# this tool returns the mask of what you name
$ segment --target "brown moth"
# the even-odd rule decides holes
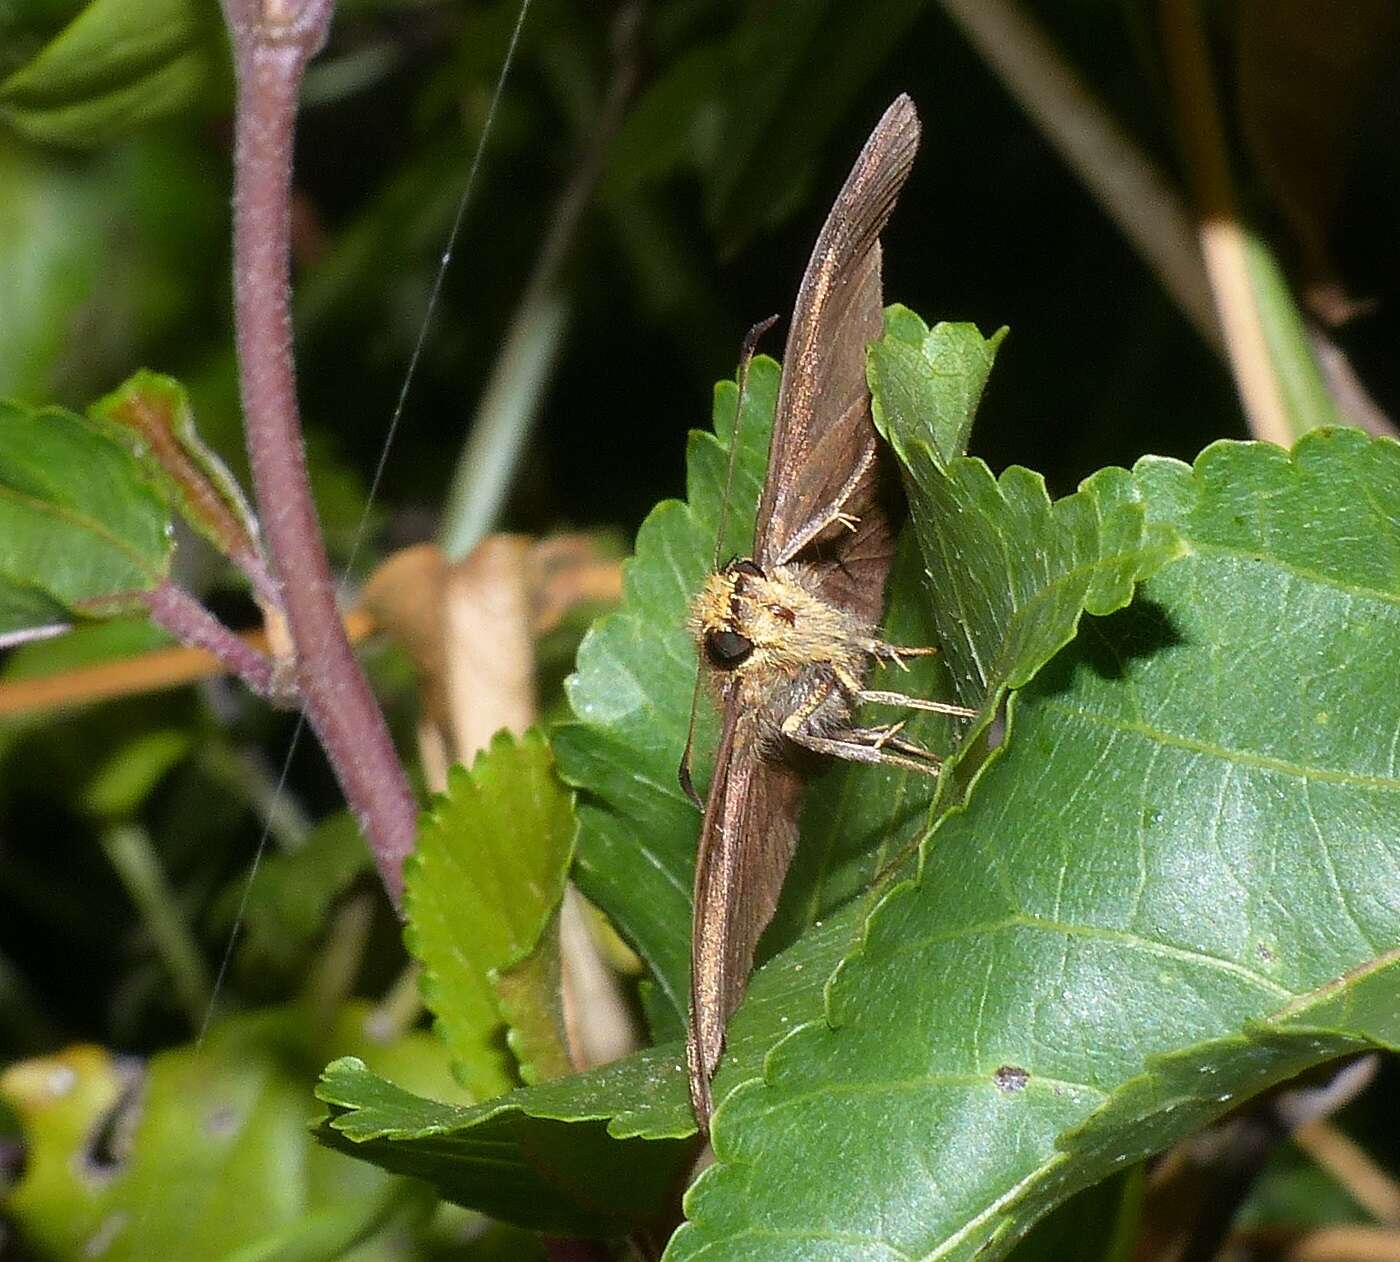
[[[865,701],[966,716],[974,711],[864,687],[869,664],[934,651],[886,645],[877,634],[894,544],[888,469],[872,419],[865,370],[867,346],[882,334],[881,250],[878,239],[912,164],[921,129],[912,101],[902,94],[888,109],[865,144],[822,229],[802,279],[786,346],[766,479],[758,508],[752,556],[736,559],[710,575],[691,605],[689,629],[722,709],[721,733],[700,832],[695,882],[687,1062],[692,1103],[701,1128],[707,1130],[712,1105],[710,1083],[723,1047],[726,1023],[742,998],[758,938],[771,919],[795,847],[804,770],[820,755],[938,774],[937,758],[898,736],[902,723],[866,729],[854,725],[854,707]],[[688,744],[680,779],[691,797]]]

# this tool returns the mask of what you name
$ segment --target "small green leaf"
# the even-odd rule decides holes
[[[495,981],[500,1014],[507,1026],[507,1042],[518,1065],[520,1080],[528,1085],[564,1077],[572,1072],[563,1017],[561,955],[559,935],[559,915],[557,910],[533,951],[520,962],[497,973]]]
[[[174,379],[142,369],[89,409],[89,416],[124,442],[151,475],[170,505],[216,548],[246,570],[261,565],[256,520],[242,492],[226,466],[199,437],[185,389]]]
[[[416,1096],[369,1072],[361,1061],[348,1057],[328,1065],[316,1094],[332,1108],[316,1133],[327,1145],[432,1183],[443,1196],[511,1222],[556,1234],[609,1237],[623,1234],[666,1213],[693,1159],[694,1144],[674,1139],[615,1138],[606,1120],[613,1108],[589,1110],[590,1089],[603,1099],[644,1101],[663,1075],[684,1095],[684,1083],[674,1058],[655,1063],[644,1054],[556,1085],[521,1090],[478,1106],[453,1106]]]
[[[405,868],[406,939],[413,955],[423,963],[422,991],[450,1051],[460,1080],[479,1099],[490,1099],[518,1083],[513,1059],[503,1043],[505,1025],[495,978],[531,956],[554,921],[571,862],[575,823],[570,793],[558,782],[544,738],[532,731],[517,741],[501,732],[470,770],[453,768],[446,793],[437,798],[421,826],[415,853]],[[526,1002],[535,992],[513,990],[512,1003]]]
[[[107,820],[127,818],[137,810],[156,786],[190,751],[194,738],[187,730],[166,728],[145,732],[120,746],[103,764],[96,768],[82,795],[83,806],[91,813]]]
[[[213,84],[226,79],[224,46],[216,7],[199,0],[94,0],[32,60],[0,84],[0,117],[29,138],[45,142],[82,146],[99,145],[188,107]]]
[[[592,1201],[581,1219],[572,1175],[560,1182],[554,1154],[565,1152],[564,1169],[587,1168],[587,1154],[598,1157],[598,1171],[616,1171],[617,1187],[640,1190],[641,1198],[631,1210],[633,1224],[652,1218],[663,1205],[645,1199],[667,1195],[684,1176],[694,1153],[696,1127],[688,1096],[681,1044],[672,1042],[577,1075],[527,1088],[479,1105],[464,1107],[416,1096],[382,1081],[354,1061],[329,1065],[317,1093],[332,1109],[317,1131],[323,1142],[388,1169],[412,1174],[433,1184],[443,1195],[508,1220],[546,1230],[600,1230]],[[857,937],[867,908],[852,900],[754,976],[746,1002],[732,1020],[717,1085],[721,1092],[761,1075],[768,1049],[805,1019],[821,1019],[824,983]]]
[[[24,594],[36,591],[72,612],[102,616],[143,607],[139,597],[167,577],[173,545],[169,511],[148,484],[133,457],[82,418],[57,408],[34,410],[15,403],[0,403],[0,592]],[[23,611],[25,602],[0,601],[12,614]],[[0,632],[23,628],[0,625]]]
[[[941,466],[965,453],[972,424],[1006,328],[985,340],[973,325],[939,323],[931,331],[913,311],[895,304],[885,311],[885,335],[869,349],[867,371],[876,423],[883,433],[917,433],[926,435]]]

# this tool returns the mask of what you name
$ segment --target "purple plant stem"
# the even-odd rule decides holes
[[[255,692],[264,697],[271,697],[275,691],[274,665],[270,659],[247,643],[222,623],[192,595],[167,579],[145,596],[152,620],[173,634],[181,643],[211,652],[233,671]]]
[[[237,83],[234,200],[234,302],[240,386],[251,467],[261,521],[297,655],[298,679],[308,718],[369,841],[383,883],[396,907],[402,896],[402,864],[414,845],[417,808],[376,700],[345,635],[336,602],[336,590],[309,486],[296,396],[290,304],[290,195],[296,109],[305,64],[324,42],[335,0],[222,0],[232,40]]]

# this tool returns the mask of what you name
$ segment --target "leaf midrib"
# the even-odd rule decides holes
[[[1239,560],[1265,564],[1278,571],[1356,598],[1370,599],[1400,609],[1400,592],[1388,592],[1381,589],[1346,582],[1337,577],[1285,559],[1272,552],[1251,550],[1242,546],[1190,540],[1196,553],[1232,557]]]

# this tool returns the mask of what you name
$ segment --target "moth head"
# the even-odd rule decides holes
[[[778,664],[787,656],[795,617],[793,587],[784,577],[766,575],[754,561],[741,557],[710,576],[692,604],[690,628],[703,659],[711,669],[725,674],[751,666]]]

